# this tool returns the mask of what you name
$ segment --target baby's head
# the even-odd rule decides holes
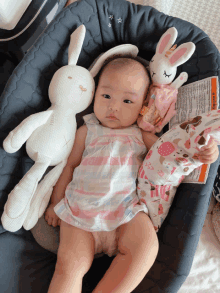
[[[136,122],[147,94],[148,88],[150,83],[150,79],[147,70],[143,64],[133,58],[126,58],[118,58],[111,61],[104,66],[100,72],[98,83],[95,94],[94,103],[94,112],[97,118],[103,126],[111,128],[124,128],[130,126]]]

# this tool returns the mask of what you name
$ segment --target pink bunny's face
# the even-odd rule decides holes
[[[175,77],[177,69],[176,68],[171,66],[168,59],[163,57],[163,55],[159,55],[155,54],[151,60],[149,66],[150,73],[152,80],[154,84],[170,84],[173,80]]]
[[[170,84],[174,80],[178,66],[186,62],[190,58],[193,53],[195,49],[195,45],[191,42],[185,43],[178,47],[173,45],[176,40],[177,36],[177,31],[175,27],[171,27],[162,35],[157,45],[156,49],[156,53],[153,57],[150,62],[149,67],[150,72],[153,83],[158,84]]]

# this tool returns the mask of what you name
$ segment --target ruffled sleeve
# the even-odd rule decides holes
[[[86,124],[100,124],[100,123],[96,117],[94,113],[93,113],[83,116],[83,119]]]

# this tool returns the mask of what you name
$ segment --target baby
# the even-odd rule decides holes
[[[81,292],[83,278],[91,266],[95,254],[103,251],[110,256],[116,255],[104,276],[92,293],[120,293],[132,292],[143,279],[153,264],[157,255],[159,246],[156,232],[148,214],[148,210],[145,204],[139,201],[136,190],[136,181],[139,168],[147,152],[159,137],[139,129],[136,122],[146,96],[150,82],[146,68],[139,62],[132,58],[118,58],[106,64],[101,70],[94,100],[94,113],[84,116],[85,124],[77,130],[74,145],[65,167],[53,191],[50,204],[45,214],[45,218],[49,225],[60,226],[60,243],[58,251],[55,272],[49,288],[49,293]],[[217,145],[211,142],[205,149],[199,153],[201,162],[211,163],[217,159],[218,151]]]

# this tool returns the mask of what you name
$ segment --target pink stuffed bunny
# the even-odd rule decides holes
[[[187,81],[188,75],[186,72],[182,72],[177,79],[173,82],[178,66],[186,62],[191,57],[195,50],[195,46],[192,42],[184,43],[176,49],[176,45],[171,48],[177,37],[177,31],[175,27],[170,27],[162,36],[156,48],[156,53],[150,61],[149,69],[153,84],[150,86],[148,95],[145,101],[137,121],[139,127],[146,131],[149,131],[153,133],[162,131],[162,129],[176,113],[175,108],[175,104],[177,99],[178,89],[183,83]]]

